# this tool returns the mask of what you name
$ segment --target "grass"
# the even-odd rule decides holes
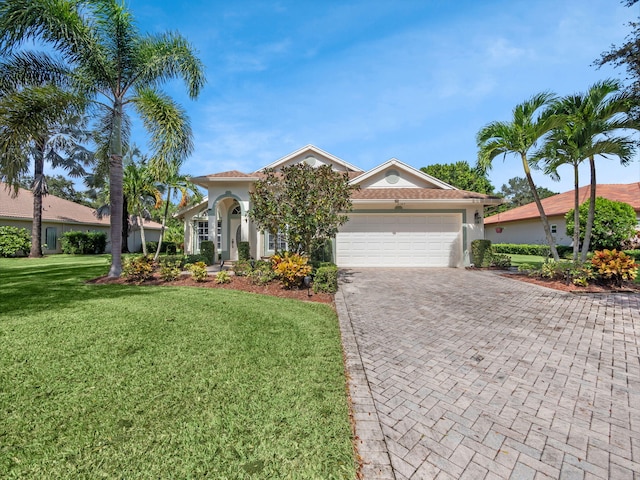
[[[523,264],[528,264],[532,265],[536,267],[540,267],[544,262],[545,258],[541,256],[533,255],[510,254],[506,254],[511,258],[511,265],[517,267]]]
[[[88,285],[82,281],[107,273],[107,257],[72,257],[61,255],[40,259],[0,259],[0,470],[2,478],[297,478],[356,478],[338,325],[335,313],[327,306],[217,289]]]

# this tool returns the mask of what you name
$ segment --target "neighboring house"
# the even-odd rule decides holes
[[[110,252],[109,223],[109,216],[104,216],[98,220],[94,209],[51,195],[43,196],[42,220],[42,238],[44,254],[62,253],[60,238],[63,233],[70,231],[97,231],[107,233],[107,252]],[[13,189],[9,190],[6,184],[0,182],[0,226],[12,226],[24,228],[31,232],[33,213],[33,193],[29,190],[20,188],[17,197],[12,197]],[[129,251],[135,252],[141,251],[141,240],[139,226],[133,221],[129,232],[128,245]],[[147,220],[144,224],[146,241],[159,241],[161,224]]]
[[[193,182],[208,189],[208,197],[204,202],[179,212],[178,217],[185,220],[185,250],[190,253],[197,253],[201,240],[213,240],[221,259],[237,260],[239,241],[249,241],[252,258],[273,255],[277,243],[278,250],[286,249],[283,238],[259,230],[247,215],[251,208],[249,193],[255,182],[264,177],[263,169],[269,168],[277,169],[304,161],[311,166],[331,165],[334,170],[347,173],[352,184],[361,186],[352,196],[353,209],[346,224],[342,226],[333,243],[333,253],[336,263],[343,267],[389,266],[394,267],[430,266],[435,267],[457,267],[469,264],[469,253],[471,240],[484,238],[482,219],[485,205],[497,205],[503,200],[493,196],[459,190],[396,159],[392,159],[373,169],[366,172],[312,145],[308,145],[251,174],[233,171],[192,178]]]
[[[488,217],[484,219],[485,228],[485,238],[495,243],[536,244],[545,244],[546,240],[536,203],[531,203],[517,208]],[[543,199],[542,204],[549,221],[552,233],[558,245],[572,245],[572,235],[566,235],[565,214],[574,208],[574,189],[566,192]],[[640,227],[640,182],[627,184],[598,184],[596,190],[596,196],[630,204],[636,212]],[[586,202],[590,196],[590,185],[579,188],[579,204]]]

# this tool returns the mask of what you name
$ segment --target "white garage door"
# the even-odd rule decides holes
[[[461,264],[462,250],[461,246],[462,230],[461,214],[351,214],[348,223],[341,227],[336,240],[336,255],[337,264],[342,267],[410,267],[414,266],[431,267],[456,267]]]

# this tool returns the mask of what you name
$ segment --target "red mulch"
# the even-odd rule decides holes
[[[558,290],[575,293],[640,293],[640,284],[636,284],[631,282],[624,282],[622,287],[617,287],[610,285],[591,284],[586,287],[577,286],[571,283],[567,285],[566,281],[554,280],[532,277],[522,274],[503,274],[504,277],[511,278],[520,281],[534,284]]]
[[[156,272],[152,278],[139,284],[142,285],[165,286],[185,286],[205,288],[213,288],[237,290],[254,293],[268,295],[283,298],[289,298],[298,300],[333,304],[334,296],[324,293],[315,293],[311,290],[311,296],[308,295],[307,289],[294,289],[288,290],[284,288],[280,282],[275,281],[265,286],[256,285],[250,282],[247,277],[231,276],[231,282],[226,284],[219,284],[215,283],[215,277],[209,276],[205,282],[195,282],[190,275],[183,274],[177,281],[164,282]],[[135,284],[123,278],[111,278],[104,276],[89,281],[86,283],[97,284],[109,284],[132,285]]]

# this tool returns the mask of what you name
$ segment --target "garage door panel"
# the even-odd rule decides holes
[[[341,266],[429,266],[433,267],[458,266],[461,258],[462,231],[460,214],[380,214],[373,215],[353,214],[347,224],[342,227],[336,241],[337,263]]]

